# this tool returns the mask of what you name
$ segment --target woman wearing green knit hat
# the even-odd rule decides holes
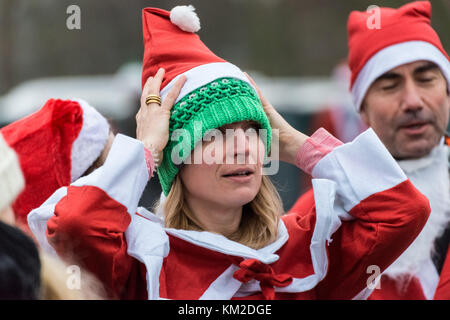
[[[261,94],[252,80],[237,67],[215,56],[193,32],[199,30],[199,21],[192,7],[175,7],[171,12],[153,8],[143,9],[143,20],[145,45],[141,107],[137,115],[137,140],[117,134],[104,165],[89,175],[58,191],[41,207],[30,213],[29,222],[34,224],[33,230],[46,230],[47,237],[35,234],[42,245],[60,255],[66,255],[69,246],[83,265],[100,278],[114,297],[126,299],[333,299],[366,298],[373,288],[368,268],[375,266],[380,273],[406,249],[423,227],[429,213],[428,202],[411,184],[371,128],[348,144],[343,144],[321,128],[309,138],[289,125]],[[271,158],[295,165],[313,176],[315,205],[304,211],[284,215],[279,195],[264,173],[263,162],[273,145]],[[137,205],[143,190],[156,170],[166,198],[160,205],[162,218]]]

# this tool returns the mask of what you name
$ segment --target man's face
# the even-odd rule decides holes
[[[372,127],[395,159],[411,159],[425,156],[437,145],[444,134],[448,124],[450,108],[450,96],[448,92],[446,80],[440,70],[435,64],[425,61],[418,61],[402,65],[391,70],[379,77],[371,86],[366,95],[361,108],[361,117],[366,124]]]

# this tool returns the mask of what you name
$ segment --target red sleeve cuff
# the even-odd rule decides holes
[[[337,139],[327,131],[323,128],[319,128],[313,135],[307,139],[303,145],[299,149],[297,153],[296,160],[296,165],[306,173],[311,175],[313,169],[318,162],[335,148],[343,144],[340,140]]]

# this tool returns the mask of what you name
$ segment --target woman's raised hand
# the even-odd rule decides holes
[[[164,100],[159,105],[157,98],[147,99],[150,95],[159,97],[161,84],[164,77],[165,71],[161,67],[154,77],[149,77],[146,82],[143,89],[140,102],[141,106],[136,116],[136,121],[137,125],[136,134],[137,139],[143,142],[144,146],[151,152],[154,161],[157,166],[162,162],[163,150],[167,144],[169,139],[169,122],[171,110],[186,80],[186,76],[181,76],[170,90]]]
[[[300,132],[291,126],[275,109],[261,92],[252,78],[246,73],[245,73],[248,78],[256,90],[262,104],[264,110],[270,122],[270,124],[273,130],[272,139],[278,139],[279,143],[279,160],[296,165],[296,160],[297,152],[306,140],[308,136]]]

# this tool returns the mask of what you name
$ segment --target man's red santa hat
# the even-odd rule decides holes
[[[22,171],[25,178],[25,189],[16,200],[13,205],[13,209],[19,222],[26,224],[26,217],[31,210],[38,207],[59,188],[68,185],[78,179],[94,162],[100,155],[106,144],[110,129],[107,120],[85,101],[57,100],[51,99],[38,111],[22,119],[3,127],[0,131],[8,145],[17,153]]]
[[[438,36],[430,24],[431,14],[431,4],[427,1],[419,1],[406,4],[398,9],[379,7],[364,12],[354,11],[349,15],[348,26],[349,65],[352,72],[351,83],[350,87],[355,107],[359,111],[364,98],[371,84],[380,76],[392,69],[401,65],[421,60],[433,62],[440,68],[450,89],[450,58],[444,49]],[[370,23],[379,21],[379,25]]]

